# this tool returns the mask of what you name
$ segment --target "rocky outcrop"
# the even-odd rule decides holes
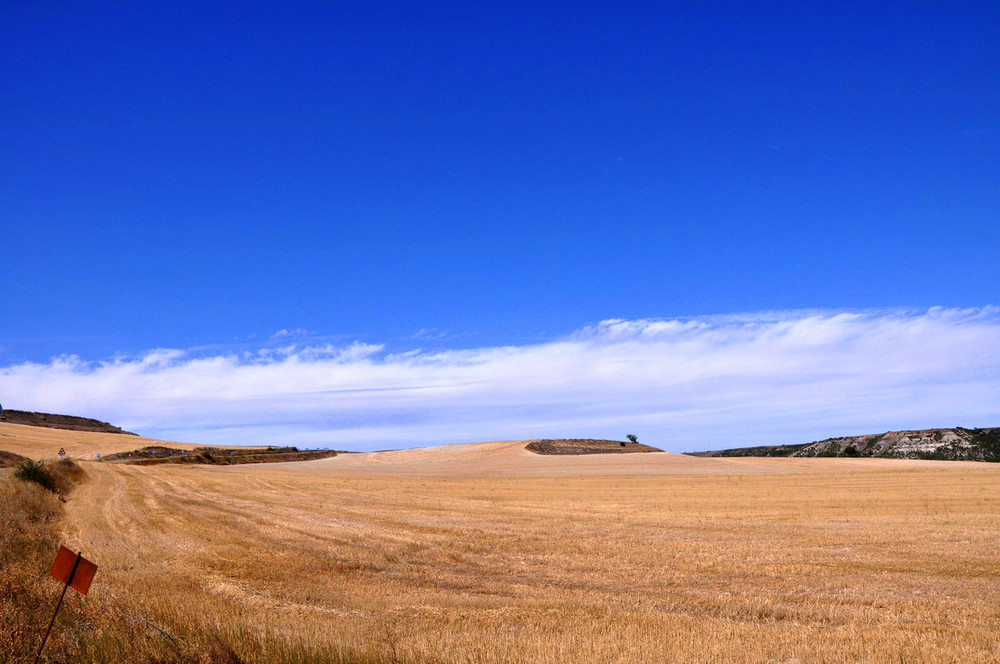
[[[531,442],[525,446],[527,450],[544,455],[577,455],[663,452],[661,449],[635,442],[630,442],[590,439],[544,439]]]
[[[984,461],[1000,462],[1000,428],[973,429],[957,427],[946,429],[914,430],[897,431],[880,434],[832,438],[802,445],[741,448],[709,452],[691,453],[700,456],[782,456],[805,457],[860,457]]]
[[[796,452],[793,456],[858,456],[892,458],[991,461],[1000,461],[1000,428],[972,429],[957,427],[952,429],[940,429],[888,432],[883,434],[829,439],[815,442]]]

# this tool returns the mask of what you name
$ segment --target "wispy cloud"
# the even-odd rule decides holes
[[[559,339],[537,344],[395,353],[380,344],[310,344],[297,341],[297,334],[277,334],[284,345],[217,354],[160,348],[135,357],[88,361],[72,355],[0,369],[0,399],[6,406],[96,416],[151,436],[205,443],[281,443],[365,449],[490,439],[542,437],[623,437],[626,432],[639,433],[640,440],[675,450],[811,440],[837,434],[864,433],[907,427],[1000,425],[1000,308],[862,312],[797,311],[665,320],[606,320]]]
[[[310,335],[309,331],[303,328],[298,328],[290,330],[284,328],[271,335],[271,339],[278,339],[294,337],[304,337]]]

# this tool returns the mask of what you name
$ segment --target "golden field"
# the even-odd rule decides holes
[[[64,542],[101,566],[89,596],[67,601],[88,623],[60,642],[70,661],[417,662],[561,663],[566,662],[1000,662],[1000,464],[864,459],[695,458],[668,453],[574,457],[539,456],[523,450],[525,440],[347,455],[306,463],[229,466],[134,466],[81,461],[88,477],[70,496],[58,525]],[[54,431],[0,424],[0,449],[33,456],[51,455],[60,444],[80,459],[150,444],[137,437]],[[193,658],[189,644],[226,643],[217,659]]]

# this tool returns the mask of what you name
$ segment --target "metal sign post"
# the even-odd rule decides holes
[[[75,553],[64,546],[61,546],[49,574],[65,584],[54,612],[44,636],[34,662],[38,662],[59,611],[63,602],[67,589],[71,587],[86,596],[90,586],[97,569],[97,565],[82,557],[82,553]]]

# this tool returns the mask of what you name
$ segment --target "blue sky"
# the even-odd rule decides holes
[[[776,428],[733,410],[732,429],[665,424],[680,406],[629,410],[635,395],[621,393],[613,409],[596,415],[592,401],[560,401],[560,377],[581,376],[552,364],[552,392],[517,401],[490,371],[481,380],[499,392],[409,404],[402,420],[368,405],[348,417],[337,401],[318,402],[291,422],[233,416],[224,426],[176,430],[166,421],[176,401],[142,402],[161,413],[148,419],[111,387],[94,388],[103,368],[136,362],[161,380],[197,360],[246,358],[330,374],[330,357],[387,370],[407,351],[422,358],[513,351],[553,350],[612,319],[640,326],[698,321],[714,330],[719,316],[787,321],[904,320],[921,329],[941,306],[952,328],[906,347],[916,356],[996,319],[1000,242],[1000,12],[993,3],[507,3],[487,6],[407,3],[231,5],[203,3],[6,4],[0,30],[0,222],[4,249],[0,270],[0,403],[32,409],[87,408],[84,414],[119,418],[148,433],[232,443],[265,435],[345,445],[359,436],[381,445],[524,435],[616,431],[632,416],[659,412],[647,438],[691,436],[708,445],[747,427],[760,439],[907,426],[908,418],[842,408],[817,428],[802,405]],[[282,399],[329,390],[395,389],[426,377],[381,372],[378,385],[287,377]],[[1000,414],[984,402],[974,414],[941,395],[925,403],[928,425],[1000,424]],[[1000,377],[993,337],[984,332],[982,348],[943,349],[991,391]],[[63,381],[64,356],[74,356],[79,390],[103,393],[103,401],[57,398],[61,383],[23,383],[25,371]],[[677,361],[644,346],[628,362],[651,362],[666,376]],[[866,357],[858,347],[832,344],[827,358]],[[501,422],[488,415],[491,394],[511,414]],[[178,384],[163,388],[194,403],[206,399]],[[936,393],[921,369],[906,386]],[[649,383],[666,404],[678,386]],[[758,383],[728,376],[724,389]],[[417,435],[415,420],[438,423]],[[259,399],[279,398],[262,387]]]

